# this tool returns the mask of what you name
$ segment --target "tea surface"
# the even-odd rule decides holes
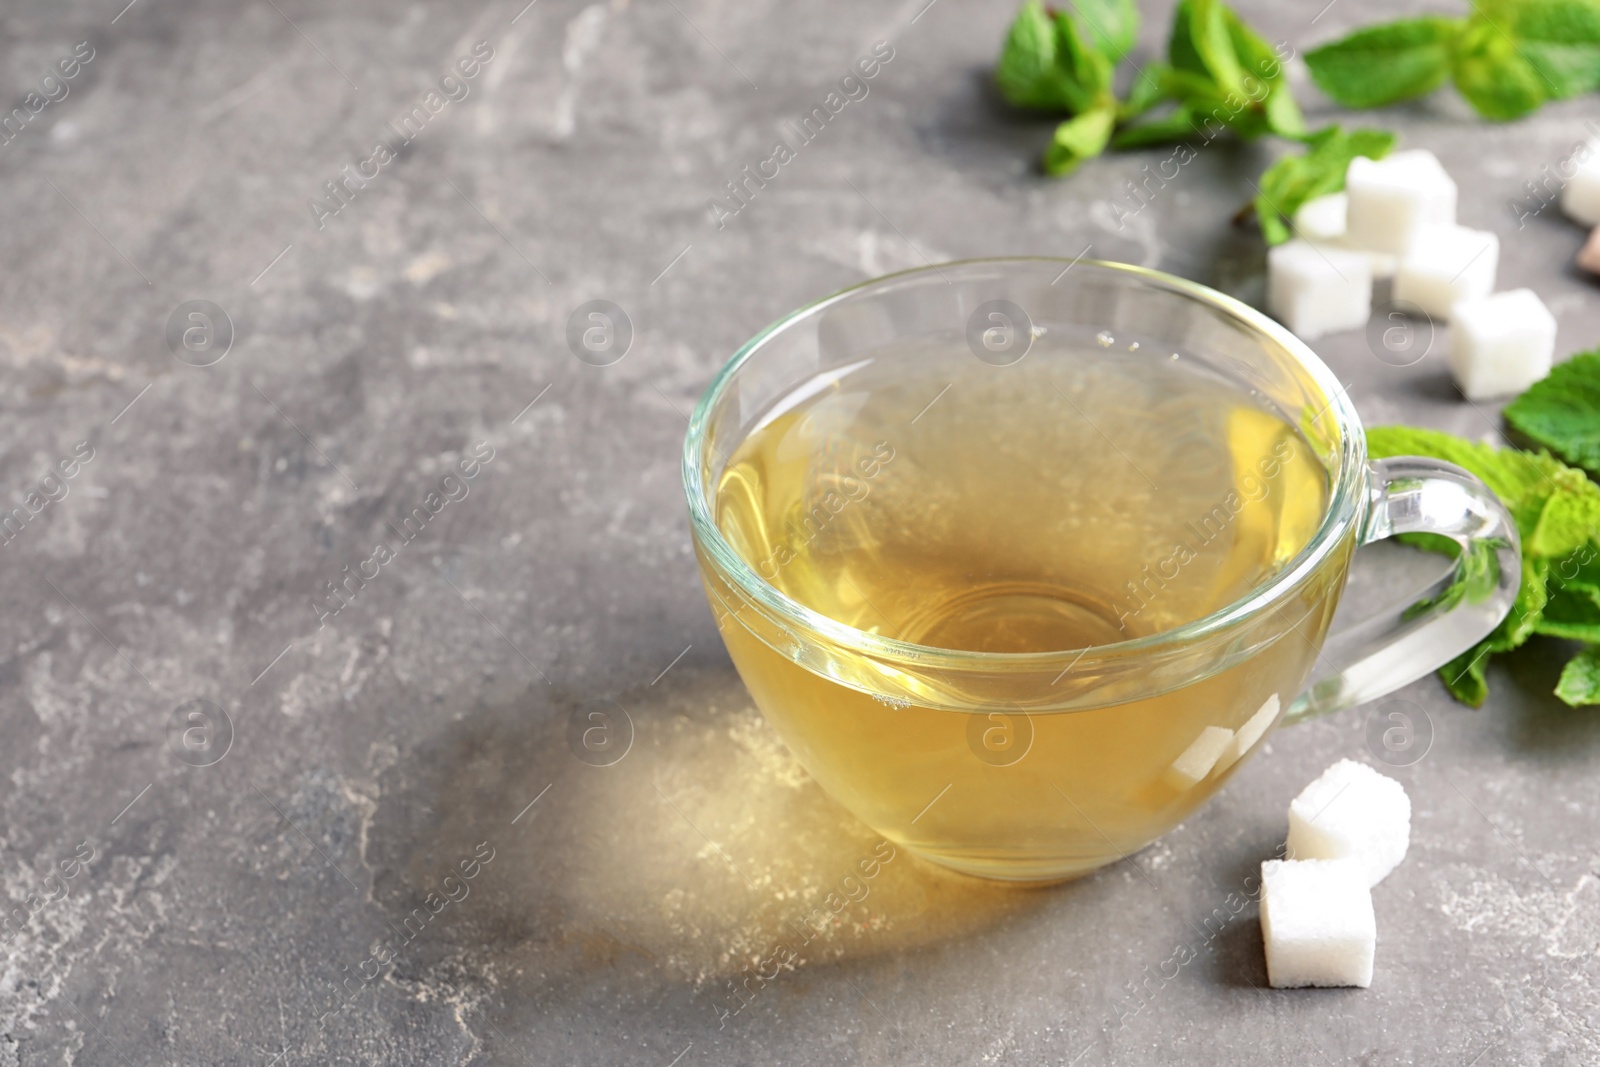
[[[1301,550],[1313,535],[1326,508],[1326,475],[1292,425],[1247,392],[1163,355],[1092,347],[1063,353],[1040,341],[1018,365],[992,368],[960,350],[875,361],[824,384],[756,429],[730,459],[717,491],[718,523],[735,547],[768,581],[802,604],[863,630],[925,645],[990,652],[1034,652],[1077,649],[1171,629],[1241,599]]]

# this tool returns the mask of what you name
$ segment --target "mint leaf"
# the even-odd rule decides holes
[[[1269,92],[1262,105],[1268,128],[1273,133],[1283,137],[1294,138],[1303,137],[1306,133],[1303,115],[1298,105],[1286,87],[1280,86]]]
[[[1140,18],[1134,0],[1073,0],[1070,6],[1082,20],[1088,31],[1094,47],[1113,62],[1123,59],[1136,40]]]
[[[1600,477],[1600,348],[1574,356],[1554,367],[1548,377],[1535,383],[1504,410],[1506,420],[1514,429],[1568,462]]]
[[[1169,40],[1170,71],[1162,78],[1165,91],[1194,115],[1197,128],[1206,132],[1208,140],[1223,128],[1230,128],[1248,140],[1269,132],[1296,138],[1304,133],[1304,121],[1283,78],[1282,63],[1273,48],[1249,28],[1230,8],[1216,0],[1179,0]]]
[[[1600,647],[1588,647],[1568,662],[1560,677],[1555,693],[1561,700],[1573,707],[1600,703]]]
[[[1588,596],[1600,604],[1600,542],[1592,541],[1567,558],[1554,564],[1551,580],[1554,586]]]
[[[1472,707],[1481,707],[1488,694],[1486,677],[1488,650],[1481,644],[1441,668],[1439,674],[1449,692],[1459,701]]]
[[[1344,38],[1306,53],[1305,60],[1316,85],[1337,103],[1350,108],[1381,107],[1422,96],[1439,87],[1451,73],[1451,45],[1459,35],[1465,22],[1431,15],[1363,28]]]
[[[1563,99],[1600,89],[1600,0],[1472,0],[1470,17],[1462,19],[1426,15],[1368,27],[1307,53],[1306,60],[1315,83],[1335,101],[1349,107],[1379,107],[1418,97],[1438,87],[1447,75],[1480,115],[1496,120],[1515,119],[1536,109],[1549,99]]]
[[[1535,488],[1518,508],[1513,508],[1521,528],[1526,514],[1530,527],[1523,536],[1523,553],[1553,559],[1564,558],[1584,547],[1596,530],[1600,530],[1600,489],[1579,470],[1564,467],[1550,473],[1546,482]]]
[[[1600,643],[1600,602],[1585,593],[1562,588],[1551,589],[1549,600],[1534,628],[1535,632],[1544,635]]]
[[[1522,53],[1507,32],[1483,7],[1476,9],[1466,28],[1458,38],[1452,60],[1452,75],[1457,89],[1480,114],[1489,119],[1506,120],[1520,117],[1538,108],[1548,96],[1548,87],[1542,75]]]
[[[1292,235],[1289,223],[1296,211],[1309,200],[1343,189],[1345,175],[1351,160],[1357,156],[1382,158],[1393,146],[1397,137],[1388,131],[1361,128],[1347,133],[1337,126],[1330,126],[1307,136],[1305,153],[1283,156],[1262,174],[1254,204],[1263,234],[1269,244],[1280,244]]]
[[[1110,98],[1114,77],[1116,57],[1108,56],[1093,45],[1091,36],[1086,33],[1069,11],[1057,11],[1055,15],[1058,61],[1064,65],[1083,95],[1081,100],[1072,110],[1080,113],[1107,102]]]
[[[1214,84],[1223,98],[1232,93],[1243,98],[1245,72],[1238,59],[1230,30],[1228,9],[1217,0],[1180,0],[1175,12],[1169,43],[1169,62],[1178,70],[1201,76]]]
[[[1282,64],[1273,47],[1247,26],[1233,11],[1225,9],[1225,19],[1234,51],[1245,71],[1244,82],[1247,97],[1253,99],[1265,89],[1265,98],[1259,101],[1268,129],[1279,136],[1295,138],[1304,135],[1306,130],[1302,114],[1283,78]]]
[[[1459,700],[1474,707],[1480,707],[1487,695],[1486,669],[1491,655],[1513,650],[1526,642],[1536,631],[1548,601],[1548,561],[1524,559],[1518,594],[1506,616],[1489,635],[1440,670],[1440,675],[1448,690]]]
[[[995,71],[996,84],[1003,96],[1015,106],[1052,111],[1078,111],[1087,103],[1087,95],[1079,83],[1076,72],[1071,66],[1071,57],[1062,55],[1056,21],[1049,16],[1040,0],[1027,0],[1019,11],[1010,28]]]
[[[1264,239],[1269,246],[1281,244],[1291,239],[1294,236],[1289,224],[1284,221],[1277,208],[1259,194],[1253,204]]]
[[[1511,32],[1522,55],[1539,75],[1553,98],[1564,99],[1600,88],[1600,0],[1524,0],[1515,6]]]
[[[1061,175],[1072,172],[1084,159],[1099,155],[1107,146],[1115,121],[1115,112],[1113,107],[1102,107],[1084,113],[1064,122],[1057,127],[1052,142],[1045,152],[1043,162],[1044,170],[1051,175]]]

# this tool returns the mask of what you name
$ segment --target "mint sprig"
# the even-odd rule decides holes
[[[1441,86],[1451,73],[1451,47],[1462,31],[1464,20],[1428,16],[1365,28],[1308,54],[1306,60],[1316,85],[1342,106],[1359,109],[1379,107],[1419,97]]]
[[[1220,0],[1179,0],[1169,37],[1167,63],[1149,63],[1133,80],[1125,96],[1119,99],[1114,88],[1116,71],[1134,42],[1140,18],[1132,0],[1079,0],[1070,7],[1051,11],[1038,0],[1026,0],[1009,29],[995,72],[996,85],[1007,100],[1020,107],[1070,115],[1058,128],[1043,157],[1044,170],[1053,175],[1065,174],[1106,149],[1140,147],[1200,135],[1209,141],[1226,129],[1247,140],[1271,133],[1296,139],[1307,133],[1301,113],[1288,88],[1279,54]]]
[[[1358,156],[1382,159],[1393,147],[1397,137],[1387,130],[1357,129],[1346,132],[1335,124],[1307,136],[1304,153],[1285,155],[1269,167],[1261,176],[1254,205],[1263,236],[1269,244],[1278,244],[1292,237],[1291,222],[1296,211],[1309,200],[1342,190],[1350,161]]]
[[[1305,58],[1315,83],[1336,102],[1351,108],[1381,107],[1427,95],[1449,79],[1481,116],[1496,120],[1514,119],[1530,113],[1549,100],[1565,99],[1600,88],[1600,0],[1474,0],[1470,14],[1463,18],[1426,16],[1370,26],[1309,52]]]
[[[1437,431],[1401,426],[1384,426],[1367,430],[1368,452],[1375,458],[1405,455],[1428,455],[1463,467],[1482,479],[1512,512],[1522,543],[1522,573],[1518,594],[1509,613],[1489,636],[1439,671],[1448,690],[1464,703],[1480,707],[1488,693],[1486,670],[1491,656],[1517,649],[1536,634],[1583,640],[1589,647],[1567,666],[1555,694],[1570,705],[1600,703],[1600,670],[1594,669],[1594,654],[1600,647],[1600,487],[1547,453],[1495,448]],[[1422,535],[1404,538],[1420,547],[1454,554],[1455,543]]]

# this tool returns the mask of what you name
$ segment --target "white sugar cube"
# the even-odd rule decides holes
[[[1277,694],[1271,694],[1263,704],[1234,734],[1229,744],[1217,761],[1214,772],[1221,775],[1255,745],[1276,720],[1281,705]]]
[[[1458,188],[1434,155],[1422,149],[1393,153],[1379,161],[1360,156],[1352,160],[1346,173],[1347,213],[1347,238],[1362,248],[1399,255],[1406,252],[1424,226],[1454,224]]]
[[[1273,247],[1268,254],[1268,310],[1300,338],[1310,341],[1331,332],[1363,327],[1370,316],[1372,296],[1372,269],[1368,258],[1362,253],[1330,246],[1319,246],[1298,238]]]
[[[1572,158],[1577,169],[1562,189],[1561,208],[1568,216],[1587,225],[1600,225],[1600,141],[1591,141]]]
[[[1365,875],[1367,885],[1376,885],[1403,860],[1409,845],[1411,804],[1401,784],[1356,761],[1345,759],[1332,765],[1294,799],[1289,808],[1288,853],[1293,859],[1347,859],[1358,863]]]
[[[1409,301],[1439,322],[1447,320],[1456,304],[1464,300],[1482,299],[1493,292],[1498,263],[1499,241],[1495,234],[1452,225],[1423,227],[1408,253],[1400,261],[1395,280],[1394,296],[1397,301]]]
[[[1296,212],[1293,219],[1293,227],[1298,237],[1315,242],[1332,242],[1344,237],[1346,230],[1347,206],[1347,194],[1340,192],[1314,198],[1304,203]]]
[[[1180,791],[1187,791],[1206,778],[1234,739],[1234,732],[1224,727],[1207,726],[1167,769],[1163,777],[1169,786]]]
[[[1375,916],[1370,891],[1359,863],[1347,860],[1270,860],[1262,863],[1260,917],[1270,985],[1279,988],[1300,987],[1371,986],[1376,938]]]
[[[1453,311],[1449,360],[1452,374],[1465,397],[1474,400],[1519,393],[1550,373],[1556,334],[1556,319],[1536,294],[1529,289],[1517,289],[1460,304]]]

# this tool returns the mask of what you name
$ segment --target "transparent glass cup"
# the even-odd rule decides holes
[[[1207,800],[1275,727],[1375,699],[1436,669],[1486,635],[1509,609],[1520,582],[1519,544],[1512,518],[1491,491],[1461,468],[1425,457],[1368,461],[1361,422],[1336,378],[1306,345],[1262,313],[1204,286],[1146,269],[1105,262],[1018,258],[968,261],[889,275],[834,294],[781,319],[747,343],[712,382],[692,417],[683,455],[683,472],[699,566],[725,644],[755,702],[818,784],[875,831],[929,860],[974,875],[1028,884],[1068,879],[1125,856],[1167,832]],[[717,525],[716,485],[728,458],[774,405],[811,380],[910,341],[966,348],[974,328],[1003,356],[1006,345],[1028,345],[1039,330],[1087,329],[1144,337],[1204,364],[1215,376],[1265,394],[1305,438],[1328,475],[1328,503],[1319,528],[1303,550],[1248,596],[1187,624],[1131,640],[1052,652],[988,653],[917,645],[846,625],[790,599],[736,552]],[[1461,546],[1455,567],[1407,606],[1328,632],[1357,546],[1405,532],[1439,533]]]

